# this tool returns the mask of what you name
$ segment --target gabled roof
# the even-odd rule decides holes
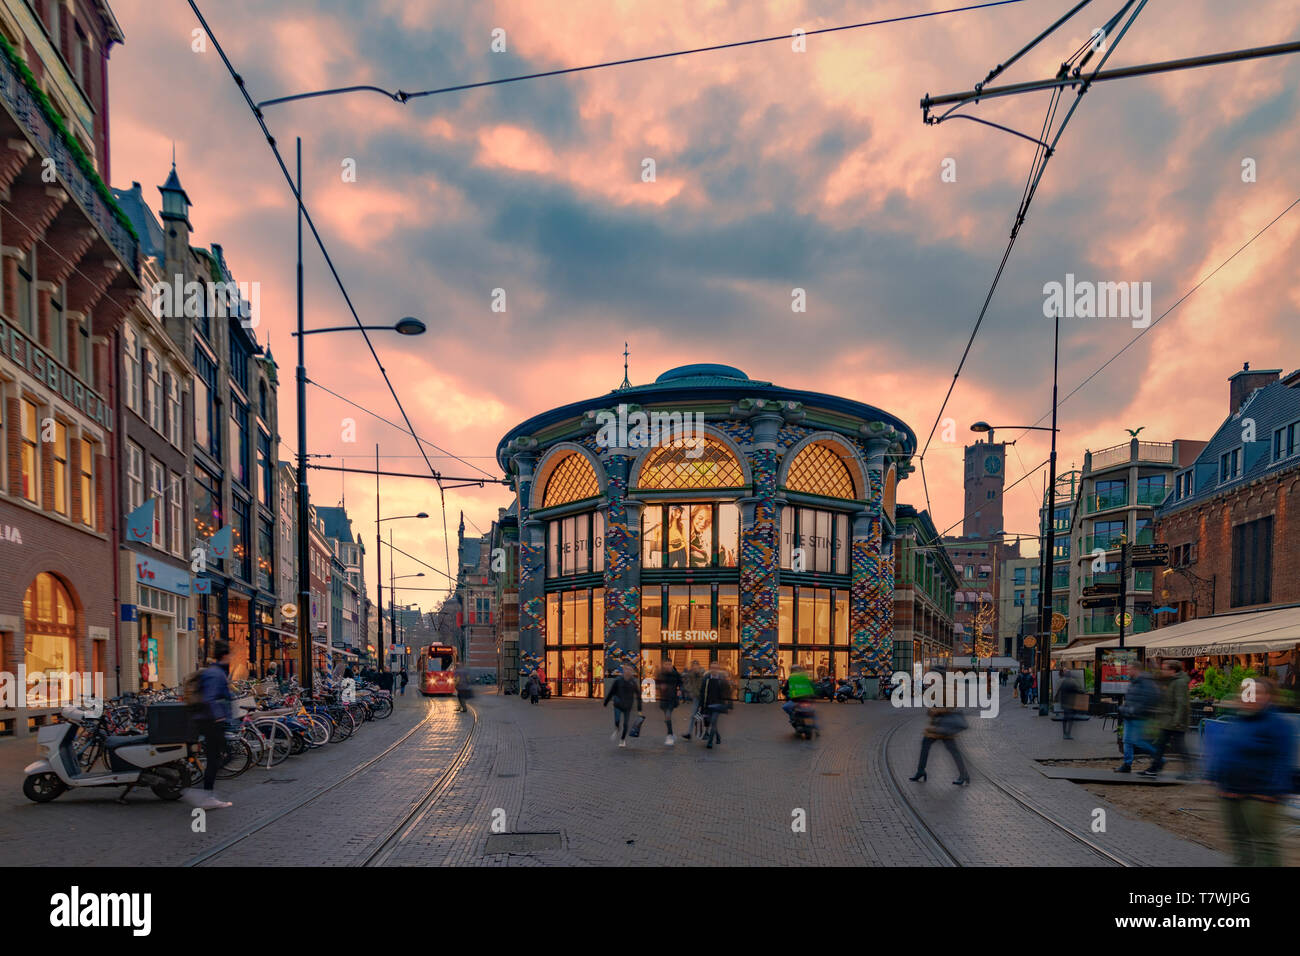
[[[354,543],[351,528],[351,521],[343,507],[333,507],[317,506],[316,511],[322,523],[326,536],[348,543]]]
[[[1193,478],[1193,493],[1174,502],[1172,494],[1156,512],[1158,518],[1200,503],[1222,492],[1247,484],[1273,473],[1300,467],[1300,454],[1275,461],[1273,457],[1274,431],[1300,421],[1300,378],[1294,373],[1261,387],[1248,396],[1238,411],[1224,420],[1190,468]],[[1236,448],[1242,449],[1241,473],[1235,478],[1219,484],[1221,457]],[[1244,436],[1253,424],[1255,442],[1244,442]],[[1181,469],[1176,474],[1183,474],[1189,469]]]

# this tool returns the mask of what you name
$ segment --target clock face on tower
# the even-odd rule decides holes
[[[986,473],[990,475],[999,475],[1001,468],[1001,461],[999,457],[991,454],[985,457],[984,465]]]

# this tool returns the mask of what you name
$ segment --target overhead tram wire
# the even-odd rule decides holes
[[[1089,78],[1080,78],[1080,87],[1070,108],[1049,145],[1045,136],[1038,143],[1025,190],[1003,255],[953,377],[921,453],[922,463],[977,336],[1026,218],[1030,205],[1050,159],[1089,86]],[[1148,1],[1141,0],[1113,42],[1109,44],[1093,73],[1099,72],[1118,46]],[[1057,89],[1049,106],[1044,131],[1049,131],[1062,87]],[[1106,34],[1133,5],[1134,0],[1128,0],[1106,26]],[[1064,70],[1086,48],[1086,44],[1062,65]],[[1063,23],[1063,18],[1045,33],[1050,34]],[[1086,53],[1082,62],[1086,63],[1091,54]],[[1044,39],[1041,34],[1031,46]]]
[[[357,85],[274,98],[255,104],[259,108],[288,102],[356,92],[375,92],[403,105],[413,99],[576,73],[768,43],[792,40],[793,33],[774,36],[711,45],[702,47],[614,60],[579,66],[411,92],[401,90],[391,91],[372,85]],[[827,34],[984,9],[1024,2],[1024,0],[992,0],[986,2],[941,10],[910,14],[870,21],[804,31],[803,37]]]
[[[500,481],[495,476],[462,457],[450,452],[433,442],[417,435],[413,432],[346,397],[313,380],[308,379],[308,384],[317,388],[355,408],[368,414],[382,422],[416,439],[417,442],[435,449],[445,456],[460,462],[480,472],[493,481]],[[428,461],[428,457],[421,448],[421,457]],[[386,455],[380,457],[400,457]],[[481,456],[492,457],[495,461],[495,456]]]
[[[194,0],[187,1],[257,121],[306,222],[362,336],[410,432],[414,434],[413,426],[365,328],[308,209],[267,125],[262,111],[249,94],[244,79],[236,70]],[[425,464],[438,481],[445,522],[445,494],[442,489],[441,477],[425,454]],[[450,578],[450,564],[448,552],[447,572]],[[423,455],[423,446],[417,442],[417,447]]]
[[[1261,228],[1211,271],[1201,278],[1148,326],[1140,331],[1113,355],[1091,373],[1073,389],[1057,402],[1058,408],[1084,387],[1160,322],[1169,315],[1255,241],[1300,204],[1300,195],[1265,225]],[[1051,415],[1049,410],[1032,424],[1037,425]],[[1027,433],[1022,431],[1017,439]]]

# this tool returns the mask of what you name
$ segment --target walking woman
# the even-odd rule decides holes
[[[958,778],[952,783],[959,786],[969,784],[970,779],[960,751],[956,742],[956,736],[967,727],[966,720],[959,711],[952,707],[946,706],[930,708],[929,722],[923,733],[922,743],[917,770],[909,780],[919,782],[925,781],[927,776],[926,767],[929,753],[932,746],[937,740],[942,742],[955,762],[958,772]],[[946,675],[943,669],[938,669],[939,680],[944,680]]]
[[[663,711],[667,732],[665,746],[674,746],[674,739],[672,721],[672,714],[678,703],[678,698],[682,683],[681,675],[676,669],[670,658],[664,657],[655,679],[656,696]]]

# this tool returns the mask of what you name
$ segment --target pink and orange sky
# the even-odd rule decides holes
[[[294,137],[303,137],[305,197],[364,321],[376,324],[415,314],[430,326],[418,340],[378,334],[373,340],[420,435],[469,463],[426,449],[446,474],[499,473],[492,454],[507,429],[546,408],[609,391],[620,383],[625,339],[635,384],[690,361],[723,362],[780,385],[833,392],[879,406],[928,435],[1001,255],[1034,153],[1030,143],[973,123],[922,124],[919,97],[968,88],[1072,5],[1064,0],[1030,0],[1007,6],[808,38],[804,54],[786,41],[396,103],[368,93],[269,107],[268,123],[291,163]],[[931,444],[925,466],[934,519],[941,530],[961,521],[961,449],[973,420],[1030,425],[1050,410],[1051,321],[1043,317],[1043,284],[1073,275],[1088,280],[1150,282],[1156,317],[1296,199],[1300,56],[1099,85],[1084,98],[1050,166],[948,410],[958,440]],[[206,0],[202,10],[255,99],[352,84],[421,89],[946,8],[944,0],[849,2],[644,2],[412,0]],[[189,5],[120,0],[112,5],[127,37],[110,59],[112,186],[141,182],[153,204],[174,144],[198,245],[221,243],[237,280],[261,283],[262,327],[280,366],[281,457],[293,454],[294,203],[261,133],[212,47],[196,53]],[[1291,369],[1300,364],[1300,211],[1280,221],[1061,407],[1060,468],[1144,425],[1143,439],[1208,438],[1227,414],[1227,377],[1242,366]],[[1150,4],[1108,63],[1109,67],[1275,43],[1300,35],[1298,0],[1185,0]],[[312,449],[366,466],[379,442],[386,469],[424,471],[414,439],[315,388],[308,392]],[[400,416],[358,335],[309,339],[309,376],[385,419]],[[432,520],[393,523],[395,544],[441,569],[446,551],[436,491],[429,481],[386,479],[385,514],[431,513]],[[1136,334],[1128,319],[1066,319],[1062,322],[1061,385],[1067,395]],[[1009,82],[1045,77],[1121,4],[1096,2],[1002,78]],[[311,486],[316,504],[347,503],[374,574],[374,481],[317,473]],[[318,252],[306,256],[308,326],[351,323]],[[501,486],[447,493],[453,562],[458,515],[483,532],[510,496]],[[1026,131],[1040,129],[1047,93],[983,103],[976,115]],[[1037,474],[1007,494],[1007,530],[1033,531],[1043,479]],[[1047,458],[1045,434],[1027,433],[1008,455],[1008,482]],[[900,486],[900,499],[925,507],[919,475]],[[410,591],[403,596],[430,609],[440,595]],[[794,287],[806,290],[807,312],[790,311]],[[505,29],[507,53],[491,52],[493,29]],[[493,289],[505,289],[507,312],[492,312]],[[356,419],[356,443],[343,441],[344,418]],[[656,181],[642,182],[643,159],[655,160]],[[1255,160],[1256,182],[1242,182],[1244,159]],[[942,181],[944,159],[955,160],[956,182]],[[421,569],[399,557],[398,575]]]

